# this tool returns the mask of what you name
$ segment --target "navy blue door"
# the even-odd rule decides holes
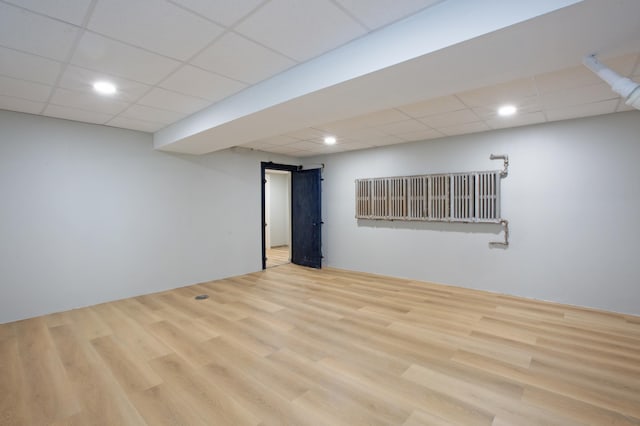
[[[321,268],[322,255],[321,250],[321,169],[311,169],[291,172],[291,210],[292,230],[291,261],[295,264],[317,268]]]

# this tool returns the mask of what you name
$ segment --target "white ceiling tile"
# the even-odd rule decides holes
[[[471,123],[480,121],[479,117],[470,109],[462,110],[427,116],[419,120],[429,126],[438,129],[445,127],[461,124]]]
[[[265,151],[265,147],[274,146],[276,145],[272,145],[268,144],[262,142],[258,140],[259,141],[254,141],[246,143],[244,143],[240,146],[247,148],[261,150]]]
[[[131,102],[136,100],[150,89],[150,86],[146,85],[119,77],[112,76],[103,72],[95,71],[69,65],[65,70],[59,83],[59,87],[76,91],[81,91],[91,93],[94,97],[96,94],[91,86],[97,81],[109,81],[117,86],[117,93],[111,96],[112,99],[127,102]]]
[[[280,146],[271,146],[265,145],[264,150],[268,152],[283,154],[295,156],[301,153],[312,154],[308,151],[303,151],[296,148],[292,145]]]
[[[114,75],[153,85],[157,83],[179,66],[179,62],[112,40],[90,32],[84,32],[75,53],[72,58],[71,63],[76,65]]]
[[[425,129],[425,130],[407,133],[401,135],[401,138],[406,141],[416,141],[433,139],[445,136],[440,132],[436,130],[430,129]]]
[[[378,146],[388,145],[406,142],[404,138],[392,135],[381,135],[380,136],[365,138],[353,142],[363,143],[367,145]]]
[[[185,65],[161,83],[160,86],[164,88],[189,95],[207,99],[212,102],[218,101],[245,88],[245,84],[200,69],[189,65]]]
[[[306,140],[304,141],[298,141],[292,144],[283,146],[281,147],[286,148],[290,148],[296,150],[308,151],[315,152],[321,150],[323,146],[321,143]]]
[[[48,59],[38,56],[0,47],[0,74],[2,75],[45,84],[54,84],[60,72],[61,66],[59,62]]]
[[[249,83],[255,83],[268,78],[294,65],[295,62],[233,32],[229,32],[206,49],[193,60],[193,64],[229,77]]]
[[[211,104],[206,100],[185,95],[159,88],[155,88],[138,101],[139,104],[172,111],[184,114],[190,114],[202,109]]]
[[[369,28],[374,29],[406,17],[434,4],[442,2],[439,0],[396,0],[392,1],[386,0],[335,0]]]
[[[555,109],[568,106],[597,102],[610,99],[619,98],[619,95],[612,91],[609,85],[603,82],[601,82],[594,85],[578,87],[546,94],[540,97],[540,101],[543,106],[548,109]]]
[[[83,22],[92,0],[57,0],[53,1],[33,0],[5,0],[5,1],[27,9],[41,13],[54,18],[80,26]]]
[[[346,150],[363,149],[371,148],[378,145],[375,145],[377,144],[371,142],[355,141],[349,141],[347,142],[339,145],[342,147],[346,149]]]
[[[547,117],[549,121],[554,121],[585,117],[611,113],[615,112],[617,106],[619,101],[618,99],[614,99],[605,101],[579,105],[555,109],[552,109],[546,112]]]
[[[640,54],[636,53],[633,53],[612,58],[604,59],[603,58],[601,62],[620,74],[624,76],[628,76],[632,74],[635,67],[640,59]]]
[[[518,115],[533,113],[542,111],[543,108],[538,97],[533,97],[532,98],[528,98],[512,103],[517,109]],[[488,120],[497,118],[501,118],[498,114],[498,108],[492,107],[475,107],[471,109],[483,120]]]
[[[256,8],[259,4],[263,3],[263,0],[244,0],[222,1],[200,0],[172,0],[173,3],[178,4],[227,27],[232,25]]]
[[[107,114],[115,115],[127,107],[128,103],[113,98],[109,96],[105,96],[89,92],[81,92],[58,88],[55,91],[50,101],[51,104]]]
[[[457,125],[438,129],[443,133],[448,136],[459,135],[473,133],[481,132],[491,130],[485,123],[481,122],[474,123],[470,123]]]
[[[160,123],[167,125],[187,116],[184,114],[155,108],[142,105],[133,105],[120,114],[121,117],[130,118],[145,121]]]
[[[314,128],[308,128],[288,133],[285,136],[299,140],[307,140],[316,139],[324,137],[327,133],[323,130]]]
[[[223,28],[165,1],[157,0],[99,0],[87,28],[96,32],[163,55],[182,60],[188,59],[222,33]]]
[[[0,2],[0,45],[58,60],[65,60],[70,52],[79,30],[79,28],[9,5]]]
[[[155,132],[166,126],[164,124],[122,117],[123,116],[118,116],[104,123],[109,126],[141,131],[151,133]]]
[[[454,96],[447,96],[438,98],[416,103],[409,105],[396,108],[413,117],[418,118],[430,115],[454,111],[468,108],[459,99]]]
[[[306,1],[292,0],[272,0],[250,16],[236,27],[237,31],[299,61],[304,61],[332,49],[366,33],[365,29],[332,3],[327,0]]]
[[[45,103],[41,102],[36,102],[18,98],[5,96],[0,95],[0,109],[15,111],[33,114],[39,114],[45,105]]]
[[[584,66],[579,66],[535,76],[535,81],[540,94],[554,93],[560,90],[564,90],[572,88],[593,85],[602,81],[592,72]]]
[[[14,97],[39,102],[45,102],[51,93],[52,87],[47,85],[12,78],[8,77],[0,76],[0,95]]]
[[[98,124],[102,124],[109,120],[112,116],[111,114],[101,113],[102,112],[89,111],[63,106],[49,104],[43,114],[47,116],[71,120]]]
[[[388,135],[379,130],[375,128],[367,127],[344,129],[332,130],[331,126],[325,126],[321,126],[326,132],[334,135],[342,139],[346,138],[351,139],[360,140],[364,140],[368,138],[373,138],[384,137]]]
[[[546,121],[545,116],[543,112],[523,113],[519,112],[518,114],[513,116],[507,117],[496,117],[485,121],[491,128],[496,129],[514,127],[542,123]]]
[[[410,117],[395,109],[387,109],[381,111],[359,116],[322,125],[321,128],[340,134],[350,134],[349,132],[353,130],[359,130],[366,127],[377,127],[396,122],[407,120]]]
[[[249,144],[272,145],[280,146],[285,145],[289,145],[296,142],[300,140],[300,139],[282,135],[278,136],[267,138],[252,142]]]
[[[428,128],[425,124],[419,121],[414,119],[410,119],[387,124],[376,128],[387,134],[397,135],[401,136],[406,133],[426,131]]]
[[[538,92],[533,78],[527,78],[478,89],[457,94],[458,98],[469,107],[488,106],[496,106],[505,103],[516,103],[521,100],[531,97],[537,96]]]

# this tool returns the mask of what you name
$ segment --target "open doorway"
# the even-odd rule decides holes
[[[272,261],[278,256],[293,264],[315,268],[321,268],[322,260],[321,235],[323,222],[321,216],[321,169],[313,169],[303,170],[302,166],[279,164],[271,162],[261,162],[262,207],[262,269],[266,269],[268,260],[267,249],[280,248],[281,254],[272,252]],[[273,189],[271,182],[275,176],[283,173],[270,173],[274,171],[284,172],[288,178],[286,186],[288,190],[288,209],[289,217],[284,219],[288,232],[286,239],[288,244],[287,249],[283,248],[282,240],[278,241],[272,239],[274,235],[269,227],[274,228],[274,220],[283,220],[282,216],[275,218],[272,210],[271,201]]]
[[[291,172],[280,170],[265,170],[265,223],[266,267],[268,268],[285,264],[290,263],[291,259],[291,218],[290,214],[291,210]]]

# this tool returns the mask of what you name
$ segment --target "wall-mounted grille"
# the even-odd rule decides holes
[[[447,221],[464,222],[500,222],[500,171],[446,174],[364,179],[356,180],[356,217],[362,219]]]
[[[479,223],[501,223],[505,228],[505,236],[508,235],[507,221],[501,217],[500,207],[501,201],[500,182],[507,175],[508,157],[503,155],[499,156],[492,155],[490,159],[503,159],[505,167],[500,171],[492,171],[461,173],[435,174],[412,176],[361,179],[356,180],[356,219],[386,220],[433,221]]]

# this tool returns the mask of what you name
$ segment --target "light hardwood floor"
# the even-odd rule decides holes
[[[277,247],[267,248],[266,253],[267,258],[266,267],[269,268],[286,264],[290,263],[290,257],[289,246],[279,246]]]
[[[11,323],[0,325],[0,424],[5,425],[164,425],[430,425],[515,425],[640,424],[640,318],[413,281],[329,269],[315,270],[289,264],[252,274]],[[211,295],[206,301],[193,300],[201,292]]]

